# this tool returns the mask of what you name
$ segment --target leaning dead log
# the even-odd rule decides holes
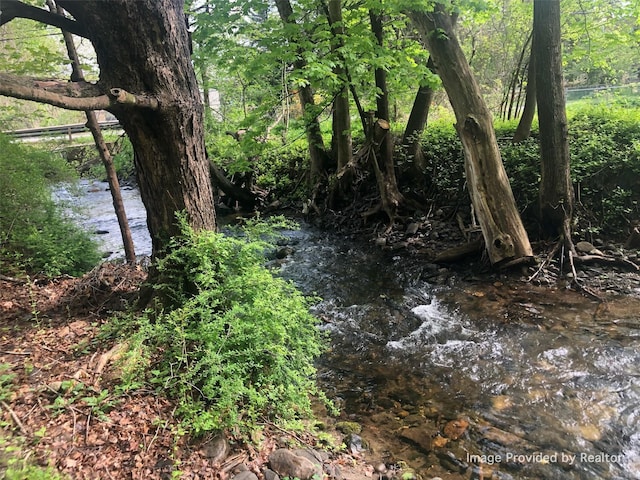
[[[220,188],[228,196],[239,202],[242,207],[248,210],[252,210],[258,202],[256,196],[250,191],[241,187],[239,187],[229,180],[221,169],[209,160],[209,165],[210,173],[213,184]]]
[[[484,101],[478,85],[455,35],[450,15],[443,4],[437,3],[433,12],[427,13],[417,10],[409,10],[408,14],[422,35],[431,54],[456,116],[457,123],[456,127],[464,149],[466,179],[472,203],[482,231],[489,260],[494,265],[522,257],[531,257],[533,253],[529,240],[516,207],[514,197],[501,158],[489,110]]]

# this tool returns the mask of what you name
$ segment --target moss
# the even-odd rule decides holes
[[[336,424],[336,429],[342,433],[346,435],[356,434],[360,434],[362,430],[362,426],[356,422],[343,421]]]

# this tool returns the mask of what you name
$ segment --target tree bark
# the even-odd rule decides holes
[[[119,105],[133,105],[153,109],[158,109],[158,100],[147,94],[132,94],[121,88],[112,88],[107,92],[103,91],[100,86],[83,81],[65,82],[57,80],[43,79],[21,76],[0,72],[0,95],[43,103],[71,110],[108,110]]]
[[[121,193],[120,186],[115,167],[109,150],[102,134],[95,112],[91,111],[86,111],[87,125],[92,134],[97,149],[105,169],[115,212],[122,238],[126,261],[131,264],[135,264],[136,260],[135,249]],[[84,76],[72,35],[68,31],[63,31],[63,36],[72,68],[71,81],[85,81]],[[56,6],[53,0],[46,0],[50,10],[64,17],[64,12],[61,8]]]
[[[415,97],[402,140],[403,151],[407,159],[412,162],[413,168],[413,173],[416,178],[423,177],[426,169],[426,163],[421,146],[421,136],[427,125],[428,116],[433,98],[434,92],[433,88],[427,84],[419,87]],[[427,67],[432,73],[436,73],[432,57],[430,57],[427,63]]]
[[[572,185],[570,175],[570,160],[561,53],[560,6],[559,0],[534,0],[534,34],[536,87],[539,92],[544,92],[544,95],[537,95],[538,114],[540,129],[541,161],[541,178],[539,198],[541,223],[543,234],[549,236],[559,236],[573,248],[571,241],[571,223],[574,202]]]
[[[383,208],[390,220],[390,225],[394,222],[397,211],[403,199],[398,187],[395,171],[394,157],[394,146],[393,137],[390,130],[390,113],[386,71],[382,68],[375,68],[375,83],[379,93],[376,97],[377,116],[378,120],[375,124],[374,140],[379,152],[379,156],[373,156],[374,167]],[[383,19],[380,13],[370,10],[369,14],[372,31],[380,48],[384,46]]]
[[[309,185],[311,189],[317,188],[324,180],[326,174],[327,154],[318,119],[314,97],[314,94],[312,86],[308,84],[298,88],[298,94],[304,114],[305,128],[308,144],[310,158],[309,181]],[[282,22],[286,25],[294,25],[293,11],[289,0],[275,0],[276,5]],[[292,66],[297,70],[302,70],[306,67],[306,62],[301,54],[303,52],[299,49],[297,58]]]
[[[158,99],[158,109],[141,108],[136,105],[115,104],[108,109],[116,115],[129,137],[136,152],[136,170],[142,199],[147,211],[147,220],[152,240],[154,257],[160,254],[168,247],[169,238],[181,234],[175,220],[176,212],[185,211],[191,226],[196,230],[215,228],[215,216],[208,161],[205,154],[203,116],[203,109],[194,70],[189,55],[190,45],[181,0],[137,0],[85,1],[59,0],[58,4],[74,16],[77,21],[84,26],[95,49],[101,73],[99,84],[105,88],[118,87],[130,92],[145,92]]]
[[[63,30],[87,38],[88,36],[88,31],[85,25],[79,23],[62,15],[29,5],[17,0],[2,0],[1,5],[0,26],[16,18],[25,18],[50,25],[58,27]]]
[[[454,33],[450,16],[441,4],[437,4],[433,12],[428,14],[418,11],[410,11],[409,15],[423,36],[436,66],[456,116],[457,123],[456,127],[462,142],[465,156],[465,170],[470,197],[481,227],[489,259],[494,264],[514,258],[533,256],[527,233],[522,224],[501,158],[493,127],[491,115],[481,95],[480,90]]]

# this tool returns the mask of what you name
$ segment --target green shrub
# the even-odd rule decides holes
[[[146,368],[144,359],[152,359],[150,382],[178,402],[178,414],[195,434],[225,428],[253,429],[261,417],[288,422],[311,415],[310,395],[319,395],[315,382],[314,360],[322,351],[322,338],[309,311],[309,302],[289,283],[275,276],[264,267],[264,253],[267,243],[253,235],[249,237],[232,236],[211,232],[194,233],[182,218],[182,236],[173,239],[169,254],[157,263],[161,281],[154,287],[165,308],[158,311],[148,311],[134,322],[138,332],[128,336],[132,354],[143,360],[140,364],[142,369]],[[135,376],[125,381],[136,383]]]
[[[627,235],[629,223],[640,218],[640,110],[603,104],[581,107],[569,116],[569,127],[571,159],[571,173],[576,195],[575,231],[582,238],[588,238],[594,234],[602,234],[619,239]],[[463,155],[460,142],[451,121],[432,123],[423,137],[423,147],[429,166],[427,174],[430,185],[430,195],[440,204],[468,202],[468,193],[463,189],[464,181]],[[518,207],[530,232],[535,231],[540,175],[540,153],[536,130],[531,138],[518,144],[512,144],[511,139],[516,127],[515,121],[496,124],[496,134],[498,138],[502,157]]]
[[[14,273],[23,270],[32,273],[53,276],[62,274],[79,275],[93,267],[100,259],[98,248],[87,233],[79,228],[52,199],[49,185],[53,183],[70,179],[73,175],[63,159],[44,151],[11,142],[6,136],[0,135],[0,169],[3,173],[0,177],[0,264],[4,270]]]
[[[278,198],[286,197],[292,199],[301,198],[305,193],[306,184],[301,177],[308,169],[309,155],[304,130],[295,130],[289,134],[290,139],[285,144],[279,139],[272,138],[267,141],[257,138],[255,132],[250,131],[241,136],[240,141],[227,134],[220,132],[208,133],[206,140],[208,154],[211,160],[221,167],[228,176],[233,179],[239,175],[252,175],[255,185]]]
[[[640,218],[640,127],[640,109],[621,108],[610,105],[596,105],[576,110],[570,118],[569,128],[573,178],[575,187],[582,224],[581,228],[587,233],[626,234],[630,222]]]
[[[461,142],[453,125],[454,120],[450,117],[430,124],[423,136],[422,146],[427,164],[426,178],[430,197],[440,204],[446,204],[459,201],[466,192],[463,191],[465,181],[464,176],[464,155]]]
[[[116,138],[111,142],[113,145],[110,149],[111,151],[113,164],[118,178],[121,182],[135,178],[134,151],[128,136],[123,135]],[[98,179],[107,180],[104,164],[100,161],[92,166],[83,176],[94,179]],[[97,155],[95,147],[91,146],[90,149],[93,155]]]

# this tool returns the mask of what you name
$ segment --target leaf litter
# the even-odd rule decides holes
[[[143,480],[180,478],[227,480],[240,464],[261,476],[269,454],[277,448],[276,435],[280,440],[287,434],[266,424],[264,437],[256,446],[232,437],[230,455],[220,464],[212,464],[198,444],[191,443],[175,415],[175,404],[155,392],[143,388],[131,393],[114,393],[117,380],[117,369],[113,368],[123,346],[99,336],[100,329],[115,312],[122,311],[133,302],[146,274],[140,267],[106,262],[80,278],[64,277],[23,281],[0,278],[0,365],[6,366],[12,382],[0,382],[0,399],[5,392],[8,397],[0,402],[0,445],[19,445],[17,455],[37,465],[53,467],[73,479],[120,479]],[[344,478],[363,478],[372,476],[366,465],[359,468],[365,475],[345,473]],[[339,458],[338,463],[354,465],[353,459]],[[0,450],[0,472],[6,453]],[[314,438],[305,438],[311,445]]]

